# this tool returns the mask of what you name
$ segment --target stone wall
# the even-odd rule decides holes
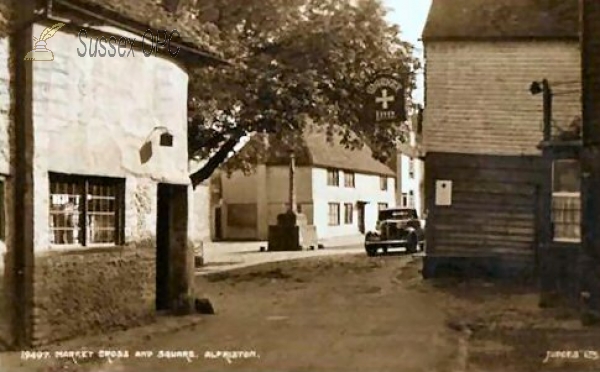
[[[139,325],[152,321],[155,315],[155,241],[145,241],[119,248],[111,248],[97,251],[50,253],[36,256],[34,277],[33,346],[39,346],[52,342],[77,336]]]

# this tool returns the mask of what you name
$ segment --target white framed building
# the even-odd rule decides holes
[[[398,146],[396,158],[392,160],[390,166],[395,170],[396,176],[396,198],[399,207],[404,207],[415,208],[421,219],[425,213],[424,195],[425,167],[421,142],[421,114],[417,113],[408,127],[407,143],[403,143]]]
[[[309,224],[316,225],[318,239],[357,235],[375,227],[378,209],[396,206],[396,184],[394,171],[384,164],[374,159],[371,150],[366,146],[359,150],[350,150],[339,144],[339,139],[334,139],[334,143],[328,143],[323,133],[312,132],[306,135],[296,162],[296,197],[298,210],[306,216]],[[235,172],[229,176],[221,174],[214,176],[220,178],[220,201],[217,212],[212,214],[218,217],[212,227],[223,240],[268,240],[268,227],[277,223],[277,215],[287,210],[289,197],[289,156],[271,156],[270,160],[257,166],[254,173],[245,175],[241,171]]]

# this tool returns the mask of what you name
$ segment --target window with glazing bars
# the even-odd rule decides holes
[[[54,245],[63,245],[86,246],[122,244],[124,227],[124,179],[64,175],[52,173],[50,177],[50,198],[49,217],[50,242]]]
[[[344,183],[345,187],[352,188],[356,187],[355,186],[355,173],[353,172],[344,172]]]
[[[340,204],[338,203],[329,203],[329,225],[332,226],[336,226],[340,225]]]
[[[328,169],[327,172],[327,184],[330,186],[339,186],[339,170],[335,169]]]
[[[581,218],[580,179],[581,175],[580,164],[577,159],[556,159],[553,165],[553,181],[552,204],[552,219],[554,230],[554,240],[557,241],[578,243],[581,242],[581,230],[580,232]]]
[[[351,203],[345,203],[344,206],[344,220],[345,224],[352,224],[353,222],[353,204]]]

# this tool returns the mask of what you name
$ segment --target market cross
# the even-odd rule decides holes
[[[381,103],[382,105],[383,110],[387,110],[388,108],[388,104],[394,101],[395,100],[394,96],[388,96],[388,92],[387,89],[383,89],[382,92],[382,96],[380,97],[376,97],[376,103]]]

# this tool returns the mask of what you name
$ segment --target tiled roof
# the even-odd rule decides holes
[[[352,171],[360,173],[394,176],[396,174],[386,165],[373,158],[371,149],[365,145],[360,149],[348,149],[340,143],[340,137],[334,135],[332,142],[328,142],[326,134],[323,132],[312,130],[308,130],[304,133],[302,142],[296,144],[296,157],[298,166],[306,166],[308,165],[325,168],[333,168]],[[288,164],[289,160],[287,153],[281,151],[275,147],[271,147],[267,164],[272,165],[284,165]]]
[[[371,173],[385,175],[394,176],[394,172],[387,166],[373,158],[371,149],[366,145],[359,149],[351,150],[344,147],[340,142],[340,137],[334,137],[332,143],[328,142],[324,133],[318,133],[314,132],[305,134],[308,149],[311,156],[311,162],[313,166],[336,168],[364,173]]]
[[[220,57],[219,51],[213,43],[216,38],[212,35],[215,31],[210,23],[200,21],[191,17],[185,10],[195,0],[181,0],[177,12],[173,14],[167,11],[161,4],[161,0],[55,0],[59,3],[73,4],[92,11],[100,13],[107,13],[125,18],[140,25],[156,30],[165,30],[169,31],[176,30],[180,33],[182,43],[201,51]]]
[[[423,40],[439,39],[518,38],[578,38],[579,23],[578,0],[433,0],[429,15],[423,33]]]

